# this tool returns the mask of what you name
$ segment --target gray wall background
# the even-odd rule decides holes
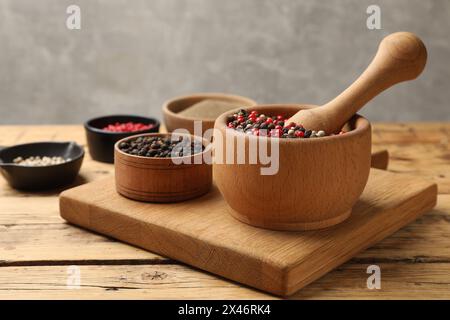
[[[110,0],[106,1],[80,0],[0,0],[0,123],[79,123],[93,116],[114,113],[132,113],[161,116],[160,109],[163,101],[174,96],[195,92],[213,91],[241,94],[255,99],[261,103],[287,102],[324,103],[335,96],[353,81],[371,60],[381,39],[389,33],[404,30],[415,32],[425,41],[429,52],[429,61],[424,74],[416,81],[399,85],[384,93],[366,107],[362,113],[374,121],[450,120],[449,103],[450,97],[450,1],[446,0],[329,0],[325,1],[307,0]],[[66,28],[66,7],[71,4],[80,5],[82,13],[82,30],[73,31]],[[382,30],[371,31],[366,28],[366,8],[371,4],[378,4],[382,11]]]

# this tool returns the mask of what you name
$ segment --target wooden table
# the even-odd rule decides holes
[[[275,297],[192,268],[167,258],[106,238],[67,224],[60,218],[58,208],[58,191],[35,193],[24,193],[13,190],[0,177],[0,299],[30,298],[145,299],[212,299],[271,299]],[[329,299],[344,298],[361,299],[428,298],[433,299],[450,298],[450,123],[420,123],[394,124],[376,123],[373,130],[373,150],[388,148],[391,155],[389,169],[394,172],[407,172],[433,180],[439,185],[438,205],[434,210],[353,259],[294,295],[292,299]],[[0,126],[0,145],[6,145],[45,140],[74,140],[85,145],[85,138],[82,126]],[[114,166],[93,161],[87,154],[77,184],[112,175]],[[381,290],[367,290],[367,267],[373,263],[381,267]],[[81,279],[80,288],[67,288],[69,268],[72,264],[79,267]]]

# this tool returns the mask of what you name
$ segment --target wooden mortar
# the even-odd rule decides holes
[[[328,227],[341,222],[349,217],[353,206],[361,194],[367,182],[371,163],[371,126],[363,116],[355,115],[345,126],[346,134],[307,139],[290,139],[268,138],[267,142],[270,146],[270,139],[279,139],[279,172],[275,175],[261,175],[260,169],[264,165],[258,164],[223,164],[214,163],[213,168],[214,179],[221,193],[231,208],[230,213],[237,219],[250,225],[277,230],[310,230]],[[250,139],[259,139],[259,136],[247,135],[231,129],[227,129],[227,116],[234,111],[219,116],[215,123],[215,127],[221,134],[215,134],[214,139],[222,139],[222,150],[224,154],[231,151],[226,149],[225,136],[226,132],[234,138],[239,137],[245,138],[245,153],[248,160]],[[300,110],[310,110],[313,105],[265,105],[247,108],[248,111],[255,110],[266,115],[282,115],[291,116]],[[235,142],[233,154],[237,155],[237,146]],[[221,144],[215,144],[216,149]]]

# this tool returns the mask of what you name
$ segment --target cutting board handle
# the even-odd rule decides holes
[[[377,169],[386,170],[388,166],[389,160],[389,154],[387,150],[378,150],[380,151],[372,152],[371,159],[371,167]]]

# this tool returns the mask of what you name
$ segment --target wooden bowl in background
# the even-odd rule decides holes
[[[276,175],[261,175],[260,168],[265,166],[258,164],[234,164],[214,164],[213,169],[215,182],[231,208],[230,213],[237,219],[250,225],[277,230],[308,230],[324,228],[340,223],[350,216],[352,207],[360,196],[367,182],[371,161],[371,124],[363,117],[356,114],[346,126],[346,130],[351,130],[347,134],[307,139],[279,139],[279,169]],[[301,109],[314,107],[303,105],[266,105],[247,108],[269,116],[280,114],[289,117]],[[234,111],[219,116],[215,123],[215,128],[221,131],[223,138],[215,135],[214,139],[224,139],[227,130],[234,139],[238,136],[245,138],[246,159],[248,159],[249,139],[259,139],[259,137],[244,134],[226,127],[227,116]],[[237,154],[236,144],[234,144],[234,154]],[[224,152],[226,144],[222,143]]]
[[[136,200],[152,202],[174,202],[181,201],[197,197],[206,193],[210,190],[212,183],[212,166],[203,161],[199,164],[195,164],[196,159],[202,159],[210,150],[206,149],[201,153],[189,156],[176,158],[181,159],[191,158],[191,164],[175,164],[172,160],[175,158],[163,158],[136,156],[128,154],[120,150],[118,146],[121,142],[130,140],[142,136],[170,136],[171,134],[152,133],[154,134],[147,134],[137,135],[123,139],[117,142],[114,147],[115,157],[115,170],[116,190],[123,196]],[[196,136],[197,140],[201,139],[205,147],[209,145],[209,142]],[[191,135],[181,135],[186,137],[195,138]]]
[[[205,131],[214,127],[214,120],[209,120],[198,118],[185,117],[177,113],[197,103],[207,99],[219,100],[236,104],[244,108],[256,105],[256,102],[252,99],[236,95],[217,93],[199,93],[197,94],[187,95],[174,98],[165,102],[162,109],[163,113],[164,121],[167,130],[171,132],[177,129],[187,129],[192,134],[194,134],[194,121],[202,120],[202,136]]]

